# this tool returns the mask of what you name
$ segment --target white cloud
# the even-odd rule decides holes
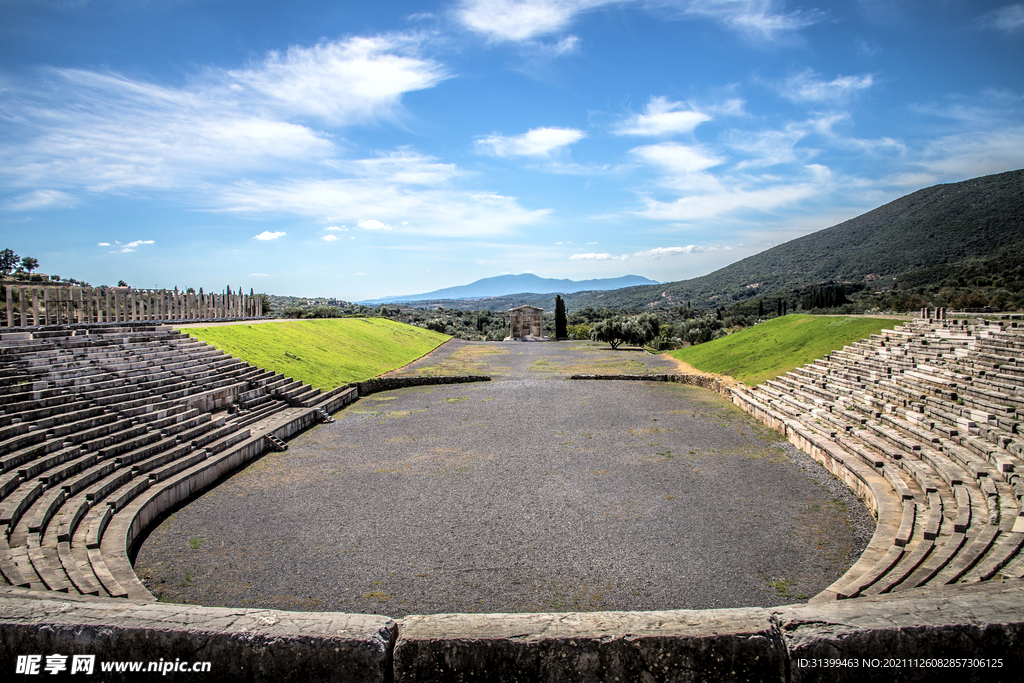
[[[312,116],[335,125],[343,125],[365,119],[389,115],[404,93],[429,88],[448,77],[443,67],[435,62],[414,56],[421,38],[401,33],[368,37],[353,37],[343,41],[323,42],[311,47],[292,46],[284,54],[272,52],[261,62],[248,69],[224,72],[222,79],[229,88],[240,86],[251,91],[257,101],[278,110],[284,115]]]
[[[464,0],[456,13],[457,20],[470,30],[484,35],[495,42],[516,41],[525,41],[541,36],[560,32],[570,24],[578,14],[608,4],[617,4],[626,0]]]
[[[978,19],[981,25],[989,28],[993,28],[1008,33],[1012,33],[1024,29],[1024,3],[1011,4],[989,12]]]
[[[130,253],[136,251],[137,247],[145,245],[150,245],[156,242],[153,240],[134,240],[125,244],[115,240],[113,244],[106,242],[101,242],[96,246],[106,247],[115,246],[119,248],[109,252],[110,253]]]
[[[348,231],[348,228],[344,226],[330,226],[325,229],[328,231]]]
[[[365,220],[361,219],[356,222],[360,228],[367,230],[381,230],[388,231],[393,229],[393,227],[375,219],[369,219]]]
[[[693,244],[682,247],[660,247],[636,253],[635,256],[659,259],[663,256],[680,254],[699,253],[703,252],[704,248]]]
[[[822,80],[816,73],[808,69],[800,74],[789,78],[780,89],[782,95],[788,99],[797,102],[825,102],[834,103],[844,101],[861,91],[870,88],[874,82],[873,76],[869,74],[857,76],[841,76],[829,81]]]
[[[625,254],[617,256],[607,253],[585,253],[587,254],[577,253],[570,256],[570,260],[628,260],[629,256]]]
[[[320,239],[330,242],[335,241],[339,239],[336,235],[330,234],[325,236],[324,236]]]
[[[395,233],[444,236],[475,236],[503,233],[534,224],[551,212],[547,209],[525,210],[515,198],[484,191],[472,191],[453,186],[453,181],[464,175],[454,165],[439,163],[436,159],[403,149],[365,159],[330,162],[331,177],[263,181],[242,181],[222,189],[210,203],[210,210],[249,214],[289,214],[307,216],[330,225],[357,225],[363,230],[384,230],[385,226]],[[412,225],[409,220],[410,215],[416,217]]]
[[[7,202],[7,208],[16,211],[23,211],[34,210],[46,207],[57,206],[67,206],[73,204],[73,198],[66,193],[55,190],[36,190],[11,200]]]
[[[4,93],[6,114],[13,122],[0,149],[0,175],[13,185],[39,184],[97,192],[118,191],[128,188],[185,188],[241,171],[302,169],[312,160],[326,159],[337,153],[333,135],[309,126],[314,121],[337,127],[398,116],[402,94],[434,86],[449,75],[439,63],[415,56],[420,37],[391,34],[367,38],[357,37],[274,53],[242,70],[207,69],[181,86],[159,85],[106,72],[77,69],[46,70],[43,83],[28,87],[9,84]]]
[[[275,232],[264,231],[264,232],[254,236],[253,239],[264,241],[274,240],[286,235],[286,232],[281,231]]]
[[[522,156],[545,158],[550,158],[553,152],[561,150],[587,136],[584,132],[573,128],[546,127],[531,129],[523,135],[509,137],[497,135],[487,136],[476,140],[475,145],[480,152],[499,157]]]
[[[463,0],[454,14],[458,21],[469,30],[479,33],[496,42],[523,42],[564,31],[580,14],[610,5],[636,5],[653,10],[661,14],[666,10],[680,18],[705,18],[720,22],[744,36],[756,40],[768,40],[800,30],[817,22],[823,14],[816,11],[781,12],[776,8],[782,3],[776,0]]]
[[[784,13],[776,9],[783,3],[779,0],[685,0],[679,3],[669,2],[662,3],[672,6],[677,6],[683,15],[703,17],[718,21],[741,34],[753,40],[771,40],[800,30],[818,22],[823,15],[817,11],[797,11]]]
[[[756,131],[734,131],[727,136],[727,146],[750,157],[739,162],[735,165],[739,169],[752,167],[757,168],[795,162],[808,159],[816,154],[817,150],[806,148],[797,152],[796,145],[808,135],[809,131],[806,127],[790,125],[783,131],[768,130]]]
[[[679,102],[670,102],[664,97],[651,97],[646,109],[646,114],[636,114],[616,128],[614,132],[621,135],[638,135],[657,136],[676,133],[691,133],[701,123],[712,120],[709,115],[690,109],[681,109],[684,105]]]
[[[644,201],[646,208],[636,214],[655,219],[687,222],[695,220],[715,218],[728,213],[740,210],[768,211],[819,195],[823,190],[820,185],[812,182],[786,184],[782,183],[765,188],[749,189],[741,187],[722,187],[717,193],[697,194],[681,197],[673,201],[661,201],[649,197]]]
[[[714,246],[706,247],[691,244],[683,247],[659,247],[644,251],[638,252],[634,255],[640,257],[658,260],[665,256],[671,256],[681,254],[688,254],[723,251],[731,251],[732,247],[727,246],[723,247]]]
[[[630,153],[647,163],[658,166],[670,173],[683,175],[696,174],[724,163],[723,159],[714,155],[706,150],[696,146],[688,146],[672,142],[667,142],[630,149]]]
[[[252,277],[268,277],[272,276],[270,274],[260,273],[251,273],[247,276]]]
[[[960,133],[943,136],[929,142],[914,165],[944,180],[960,180],[1024,167],[1024,126],[1017,125],[995,130]]]

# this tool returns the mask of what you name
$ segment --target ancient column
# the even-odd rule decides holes
[[[76,322],[81,323],[85,322],[84,290],[84,288],[79,287],[81,288],[77,288],[78,300],[78,309],[76,312]]]
[[[13,294],[11,285],[6,285],[5,289],[7,324],[9,328],[14,326],[13,319],[14,321]]]
[[[61,294],[62,287],[58,286],[54,288],[54,299],[55,297],[54,306],[55,307],[54,314],[54,323],[58,325],[63,324],[63,318],[61,310],[62,297]]]
[[[33,326],[39,326],[40,324],[39,292],[38,287],[32,287],[32,322]]]

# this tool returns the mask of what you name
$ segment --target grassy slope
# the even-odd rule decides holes
[[[807,364],[832,351],[886,329],[902,324],[901,320],[870,318],[840,317],[822,317],[807,315],[789,315],[762,323],[715,341],[671,352],[670,355],[703,371],[731,376],[752,386]]]
[[[445,335],[385,319],[346,318],[342,319],[299,320],[276,323],[189,328],[184,331],[258,367],[272,370],[322,389],[328,390],[349,382],[363,380],[404,365],[434,349],[450,337]]]

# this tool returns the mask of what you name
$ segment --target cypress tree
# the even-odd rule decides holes
[[[567,322],[564,301],[560,295],[556,295],[555,306],[555,335],[556,339],[564,339],[568,338],[567,329]]]

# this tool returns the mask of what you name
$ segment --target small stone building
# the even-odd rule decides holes
[[[510,326],[509,335],[505,340],[526,339],[543,339],[543,309],[534,306],[524,305],[509,310],[510,318]]]

